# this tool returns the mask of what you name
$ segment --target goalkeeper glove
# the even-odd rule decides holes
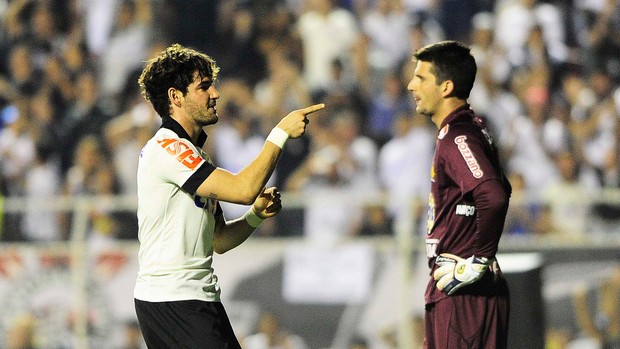
[[[464,286],[471,284],[479,280],[488,269],[490,264],[493,263],[494,259],[472,256],[466,259],[461,258],[455,255],[447,253],[443,253],[436,257],[435,263],[440,267],[433,273],[434,280],[437,281],[437,288],[448,295],[451,295]]]

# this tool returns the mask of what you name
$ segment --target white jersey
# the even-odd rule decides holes
[[[162,126],[143,148],[140,154],[137,174],[138,184],[138,207],[137,212],[139,227],[138,237],[140,242],[139,255],[139,269],[134,294],[135,299],[153,302],[187,300],[220,301],[220,289],[212,268],[213,248],[213,237],[215,225],[215,215],[223,214],[216,200],[198,197],[195,193],[199,185],[212,173],[215,168],[201,147],[206,140],[206,134],[202,133],[197,146],[192,143],[184,129],[173,119],[165,118]]]

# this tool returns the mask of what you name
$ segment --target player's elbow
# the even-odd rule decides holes
[[[242,205],[251,205],[259,194],[259,192],[256,188],[249,186],[241,185],[237,184],[232,186],[232,190],[228,190],[225,194],[217,197],[222,201]]]
[[[509,194],[502,188],[504,187],[497,187],[495,191],[494,190],[493,195],[490,195],[489,200],[491,202],[491,206],[501,209],[506,208],[509,204]]]
[[[238,199],[237,203],[243,205],[252,205],[254,202],[259,193],[258,191],[254,190],[254,188],[241,188],[238,193]]]
[[[227,252],[233,248],[227,244],[226,244],[225,240],[215,238],[213,242],[213,251],[218,254],[223,254]]]
[[[220,255],[225,253],[229,251],[231,249],[225,248],[221,246],[218,247],[214,246],[213,251],[218,254]]]
[[[506,190],[500,181],[490,180],[477,187],[474,192],[477,207],[500,212],[506,210],[509,204],[510,194]]]
[[[233,174],[223,169],[217,168],[197,189],[197,194],[203,197],[213,197],[221,201],[235,204],[248,205],[252,204],[261,191],[261,185],[260,178],[250,177],[242,173],[238,174]]]

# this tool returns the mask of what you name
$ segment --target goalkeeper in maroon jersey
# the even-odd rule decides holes
[[[417,113],[430,117],[439,130],[432,165],[426,245],[431,277],[425,296],[425,348],[452,349],[467,348],[494,349],[507,347],[509,308],[509,294],[507,284],[495,259],[508,207],[511,187],[502,170],[494,142],[483,122],[470,107],[467,100],[475,80],[477,66],[469,48],[455,41],[444,41],[421,48],[414,54],[415,70],[408,87],[415,99]]]

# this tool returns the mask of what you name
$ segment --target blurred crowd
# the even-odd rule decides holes
[[[259,152],[270,129],[291,110],[321,101],[328,107],[310,122],[307,136],[289,141],[271,182],[285,192],[302,193],[308,204],[303,210],[289,210],[272,223],[266,222],[258,234],[279,236],[303,234],[318,239],[363,235],[390,234],[394,221],[412,214],[423,223],[429,186],[429,169],[437,130],[427,118],[415,114],[413,101],[406,87],[412,75],[412,53],[423,45],[450,38],[469,44],[478,63],[478,78],[470,99],[471,107],[486,119],[494,132],[515,192],[506,228],[508,234],[541,234],[584,235],[590,218],[615,219],[620,215],[619,207],[606,203],[588,204],[604,190],[620,186],[620,3],[616,0],[471,0],[237,0],[233,1],[173,0],[0,0],[0,192],[3,197],[24,197],[28,208],[23,214],[4,214],[1,241],[55,241],[68,239],[71,214],[42,210],[41,205],[59,195],[135,195],[136,171],[139,150],[159,126],[160,119],[140,94],[136,81],[146,59],[175,42],[209,53],[222,68],[219,78],[218,124],[207,129],[209,151],[217,165],[237,172]],[[90,215],[90,235],[93,240],[136,238],[135,213],[114,211],[114,204],[104,200]],[[226,217],[233,218],[245,211],[244,206],[224,205]],[[545,202],[530,201],[519,205],[519,198],[533,196]],[[376,194],[386,200],[366,200]]]

